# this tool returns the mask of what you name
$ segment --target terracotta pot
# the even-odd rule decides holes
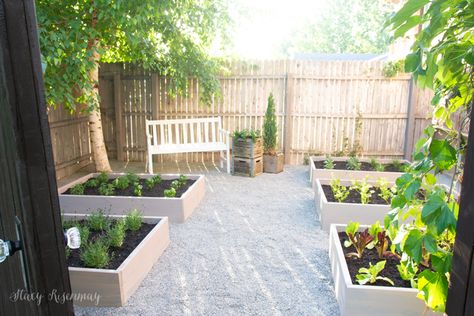
[[[284,155],[283,153],[279,153],[276,155],[270,155],[264,154],[263,157],[263,171],[266,173],[279,173],[283,171],[284,167]]]

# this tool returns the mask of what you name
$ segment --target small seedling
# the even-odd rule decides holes
[[[102,183],[99,187],[98,191],[100,195],[109,196],[115,195],[114,194],[115,192],[115,188],[113,184],[109,183]]]
[[[180,188],[181,186],[181,184],[179,180],[173,180],[171,183],[170,187],[176,190]]]
[[[97,176],[96,180],[100,183],[98,184],[103,184],[108,182],[109,178],[107,173],[103,172],[101,172],[99,176]]]
[[[126,225],[124,220],[118,220],[112,227],[108,229],[107,234],[109,241],[110,246],[117,247],[121,247],[123,244],[125,239],[126,231]]]
[[[78,184],[74,186],[70,189],[70,192],[74,195],[84,195],[84,185],[80,184]]]
[[[134,184],[133,182],[134,191],[133,191],[135,196],[142,196],[142,191],[143,187],[139,182],[135,182]]]
[[[98,210],[98,211],[93,212],[89,215],[87,220],[89,228],[94,231],[103,231],[107,229],[109,225],[109,219],[107,218],[102,210]]]
[[[140,229],[143,222],[143,217],[140,211],[139,211],[135,209],[126,215],[125,220],[125,226],[127,230],[136,231]]]
[[[97,188],[99,185],[100,184],[98,180],[93,178],[91,179],[90,179],[85,183],[85,187],[88,188]]]
[[[347,163],[347,169],[352,170],[360,170],[361,168],[361,163],[356,156],[352,156],[348,158]]]
[[[378,181],[377,179],[377,187],[378,187],[380,191],[378,194],[378,196],[388,203],[390,203],[391,199],[392,199],[396,192],[396,188],[397,187],[393,186],[390,188],[389,189],[388,182],[383,179],[379,179]]]
[[[172,187],[168,189],[163,190],[165,191],[164,192],[165,197],[170,198],[176,197],[176,190]]]
[[[145,184],[148,190],[152,190],[154,187],[156,185],[160,183],[161,183],[162,180],[160,175],[155,175],[157,176],[154,176],[145,180]]]
[[[400,160],[396,159],[391,162],[393,163],[391,163],[394,168],[400,172],[406,172],[408,170],[409,166],[405,164],[403,164]]]
[[[340,203],[342,203],[348,196],[350,192],[350,190],[345,186],[340,184],[340,179],[332,179],[330,183],[331,189],[335,199]]]
[[[385,268],[386,261],[384,260],[379,262],[374,265],[371,264],[373,263],[369,263],[369,268],[361,268],[360,267],[359,272],[356,276],[357,282],[361,285],[368,284],[366,283],[372,284],[376,283],[377,280],[385,281],[393,286],[394,284],[392,280],[386,277],[380,276],[379,277],[379,273]]]
[[[128,188],[130,184],[130,180],[126,176],[122,176],[117,178],[113,181],[113,185],[116,186],[114,187],[120,190],[124,190]]]
[[[350,221],[346,228],[346,234],[349,239],[344,244],[345,247],[355,246],[356,252],[352,252],[345,255],[348,257],[353,257],[362,258],[366,247],[370,245],[373,240],[373,238],[369,233],[367,228],[365,231],[359,232],[358,231],[360,225],[358,222],[354,222]]]
[[[335,165],[334,164],[334,160],[329,156],[327,156],[323,163],[324,169],[334,169]]]
[[[361,204],[368,204],[372,195],[375,191],[372,189],[372,185],[371,185],[367,183],[367,179],[366,179],[362,181],[353,181],[351,188],[359,192],[361,200]]]
[[[86,267],[95,268],[105,268],[109,264],[110,258],[108,253],[108,249],[107,245],[104,241],[99,239],[98,241],[92,242],[88,244],[82,249],[80,257]]]

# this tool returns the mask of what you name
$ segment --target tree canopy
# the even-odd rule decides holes
[[[219,0],[191,0],[187,1],[165,0],[156,1],[150,0],[131,1],[109,0],[36,0],[42,55],[46,64],[45,83],[48,105],[53,106],[61,104],[70,110],[75,110],[77,104],[86,104],[89,109],[97,107],[96,82],[90,80],[90,72],[96,65],[93,55],[98,54],[100,62],[129,62],[142,64],[146,68],[156,69],[162,74],[170,77],[177,90],[185,91],[188,76],[197,77],[205,97],[209,97],[218,87],[218,82],[213,75],[218,68],[218,63],[209,57],[208,49],[216,37],[225,34],[227,19],[224,2]]]

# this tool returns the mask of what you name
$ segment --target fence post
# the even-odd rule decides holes
[[[121,94],[122,89],[121,72],[122,67],[117,67],[114,76],[114,92],[115,114],[116,137],[117,157],[118,161],[124,161],[124,131],[122,121],[123,123],[122,116],[122,92]]]
[[[151,92],[152,112],[152,119],[155,120],[159,119],[159,103],[158,86],[159,82],[158,75],[157,73],[153,72],[151,76]]]
[[[287,72],[286,77],[285,93],[286,97],[285,103],[284,124],[284,144],[283,142],[284,147],[285,163],[290,165],[291,161],[291,150],[292,132],[293,128],[292,127],[292,115],[293,101],[292,103],[294,92],[294,75]]]
[[[410,77],[409,86],[407,106],[407,120],[405,133],[404,150],[404,159],[411,160],[412,153],[414,149],[415,127],[415,107],[418,105],[414,102],[417,99],[416,94],[416,86],[414,82],[413,77]]]

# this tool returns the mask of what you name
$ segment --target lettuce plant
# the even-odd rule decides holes
[[[368,184],[367,182],[367,178],[361,181],[356,181],[358,180],[353,181],[351,188],[352,189],[356,190],[360,195],[362,205],[363,204],[368,204],[372,195],[375,191],[372,189],[372,185]]]
[[[176,197],[176,190],[172,187],[168,189],[163,190],[165,191],[164,192],[165,197],[169,198]]]
[[[370,262],[368,268],[361,268],[360,267],[359,272],[356,276],[357,281],[360,285],[364,285],[368,283],[370,284],[374,284],[375,283],[379,280],[384,281],[392,285],[393,286],[394,284],[392,280],[386,277],[380,276],[379,275],[381,271],[385,268],[386,261],[384,260],[385,261],[380,261],[374,265],[373,266]]]
[[[390,203],[390,202],[394,195],[396,191],[396,188],[392,186],[393,187],[389,187],[387,181],[383,179],[378,179],[377,182],[377,187],[378,187],[380,191],[378,194],[379,198],[380,197],[388,203]]]
[[[340,184],[340,179],[332,179],[330,183],[330,186],[335,199],[340,203],[344,201],[348,196],[350,192],[350,190],[345,186]]]
[[[358,231],[360,225],[358,222],[354,222],[350,221],[346,228],[346,234],[349,239],[344,244],[345,247],[353,246],[357,252],[352,252],[347,254],[348,257],[353,257],[362,258],[365,250],[367,246],[369,246],[374,239],[369,233],[367,229],[361,232]]]

